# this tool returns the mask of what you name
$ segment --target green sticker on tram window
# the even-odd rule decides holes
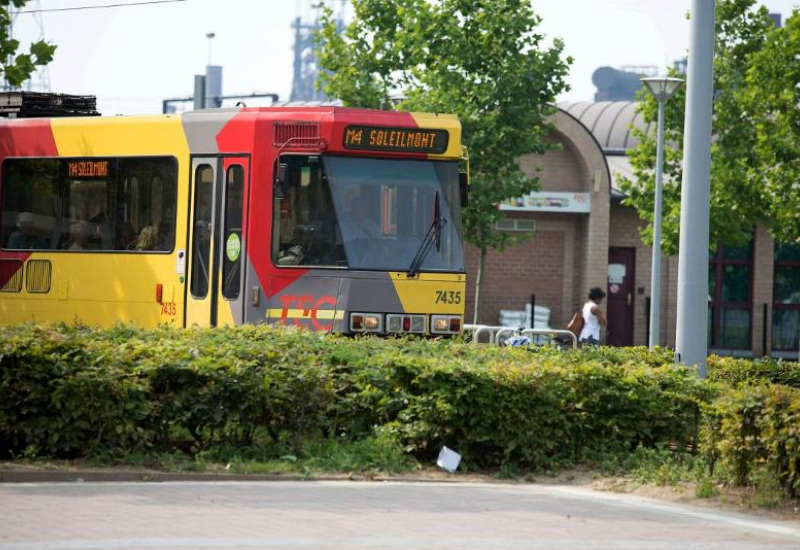
[[[238,259],[241,252],[241,242],[239,236],[235,233],[231,233],[228,237],[226,243],[226,254],[229,261],[234,262]]]

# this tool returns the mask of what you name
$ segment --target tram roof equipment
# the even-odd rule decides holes
[[[11,118],[69,117],[80,116],[101,116],[96,109],[96,96],[88,95],[76,95],[21,91],[2,91],[0,95],[0,117]]]

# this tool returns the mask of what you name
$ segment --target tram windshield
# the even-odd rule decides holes
[[[287,164],[288,179],[285,199],[276,199],[274,227],[273,259],[280,265],[316,266],[336,266],[367,270],[408,271],[432,227],[437,201],[443,222],[439,224],[438,246],[431,246],[419,265],[419,271],[463,272],[465,267],[461,228],[458,163],[449,161],[409,160],[328,156],[321,157],[283,156],[281,162]]]

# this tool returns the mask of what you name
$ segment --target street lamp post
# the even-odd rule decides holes
[[[662,215],[663,175],[665,129],[665,104],[671,98],[684,82],[682,79],[665,77],[642,78],[643,83],[658,103],[658,126],[654,217],[651,276],[651,295],[649,346],[651,350],[659,344],[661,291],[661,237]]]

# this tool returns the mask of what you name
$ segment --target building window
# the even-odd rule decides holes
[[[800,244],[784,244],[776,243],[774,257],[773,311],[772,318],[772,350],[777,351],[797,351],[800,346]]]
[[[753,241],[743,246],[719,246],[716,251],[711,251],[709,259],[709,302],[708,347],[714,349],[751,349],[752,282],[753,264]]]

